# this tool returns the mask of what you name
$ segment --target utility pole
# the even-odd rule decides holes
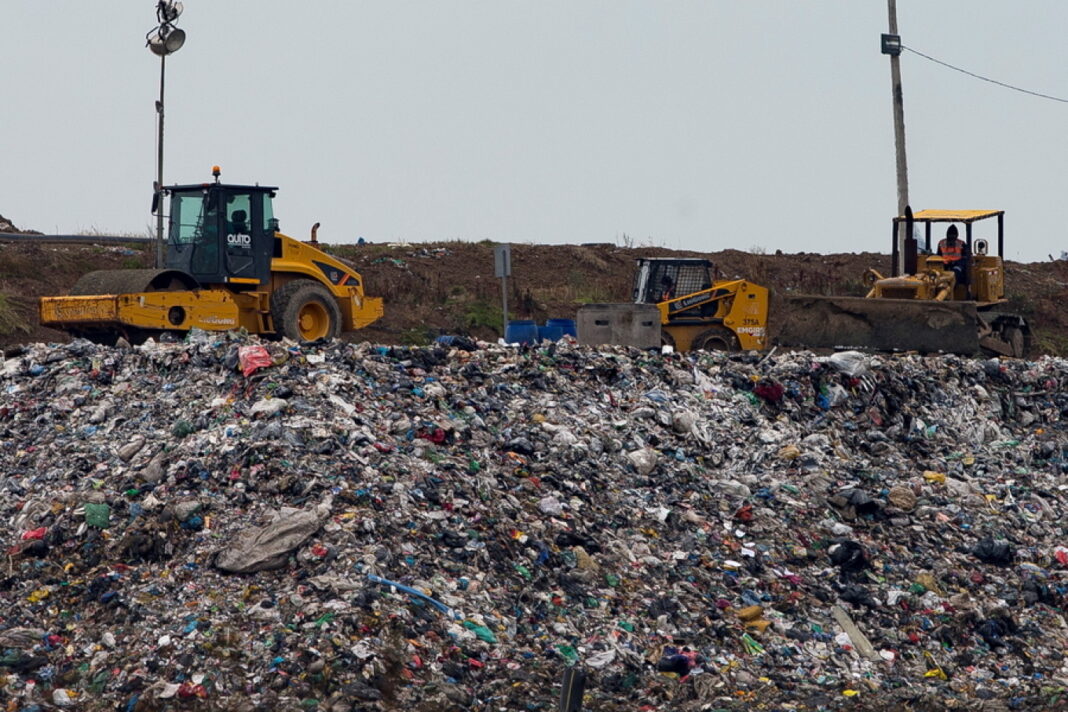
[[[897,21],[896,0],[888,0],[889,34],[882,37],[882,53],[890,55],[892,82],[892,89],[896,159],[897,189],[898,202],[897,216],[905,215],[905,208],[909,203],[902,86],[900,68],[901,44]],[[903,268],[904,238],[902,232],[905,222],[898,223],[896,255],[897,259],[892,270],[894,275],[900,274]]]

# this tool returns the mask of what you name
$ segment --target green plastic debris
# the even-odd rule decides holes
[[[490,643],[498,643],[497,639],[493,632],[488,627],[480,625],[470,620],[466,620],[463,624],[464,627],[474,632],[479,639]]]
[[[516,564],[515,567],[518,572],[527,580],[532,580],[532,575],[528,568],[521,564]]]
[[[561,644],[556,646],[557,651],[570,663],[577,663],[579,658],[577,651],[572,645]]]
[[[754,655],[760,655],[764,654],[765,650],[762,645],[761,645],[747,633],[742,635],[742,642],[747,654]]]
[[[186,420],[179,420],[172,426],[171,433],[174,437],[181,439],[186,437],[194,432],[194,426]]]
[[[110,508],[107,504],[89,503],[85,503],[84,508],[86,524],[89,526],[103,529],[109,527],[110,523]]]
[[[97,672],[93,677],[88,689],[94,694],[102,694],[110,677],[110,670],[105,669]]]

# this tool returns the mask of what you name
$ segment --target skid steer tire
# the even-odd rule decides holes
[[[736,352],[740,350],[740,345],[737,336],[730,330],[725,327],[720,327],[716,326],[701,333],[693,340],[693,350]]]
[[[334,298],[324,286],[307,280],[297,280],[286,284],[271,297],[271,312],[276,335],[301,342],[336,338],[340,332],[341,322],[341,312]]]

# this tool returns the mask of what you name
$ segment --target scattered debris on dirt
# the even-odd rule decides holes
[[[876,253],[821,254],[754,254],[733,250],[704,253],[657,248],[622,247],[609,244],[571,245],[516,244],[512,252],[513,276],[508,282],[510,316],[523,319],[572,318],[579,306],[586,303],[630,301],[635,258],[651,256],[707,257],[715,263],[722,277],[742,277],[782,292],[823,295],[862,296],[866,290],[861,276],[872,267],[888,272],[889,256]],[[347,338],[382,343],[416,345],[429,343],[440,334],[461,334],[493,341],[502,334],[500,281],[493,274],[493,242],[452,242],[428,244],[379,244],[324,246],[332,253],[353,263],[365,278],[369,295],[385,297],[385,317],[370,327]],[[17,297],[19,312],[29,331],[16,334],[0,334],[0,345],[36,341],[66,341],[66,333],[38,327],[36,313],[36,297],[66,293],[83,273],[97,269],[150,267],[150,252],[122,246],[0,243],[0,293]],[[1007,270],[1009,308],[1030,320],[1037,353],[1068,355],[1068,313],[1061,307],[1068,298],[1068,260],[1039,263],[1009,263]]]

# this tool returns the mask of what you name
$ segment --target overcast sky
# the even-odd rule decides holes
[[[888,26],[886,0],[730,0],[316,0],[188,0],[178,25],[188,33],[187,45],[167,60],[165,183],[210,181],[210,167],[219,163],[226,181],[281,186],[274,206],[284,232],[304,239],[315,220],[326,242],[462,239],[534,243],[622,242],[701,250],[729,248],[821,252],[889,251],[889,222],[897,207],[889,60],[879,52],[879,36]],[[60,233],[86,231],[147,234],[155,223],[148,209],[156,170],[155,138],[160,61],[144,47],[144,35],[155,26],[154,0],[1,0],[0,16],[0,212],[20,227]],[[901,58],[912,207],[1005,209],[1009,258],[1034,262],[1068,249],[1064,220],[1068,105],[1018,93],[960,74],[907,52]],[[1068,99],[1067,1],[1040,0],[1018,3],[965,0],[897,0],[903,44],[981,75]]]

